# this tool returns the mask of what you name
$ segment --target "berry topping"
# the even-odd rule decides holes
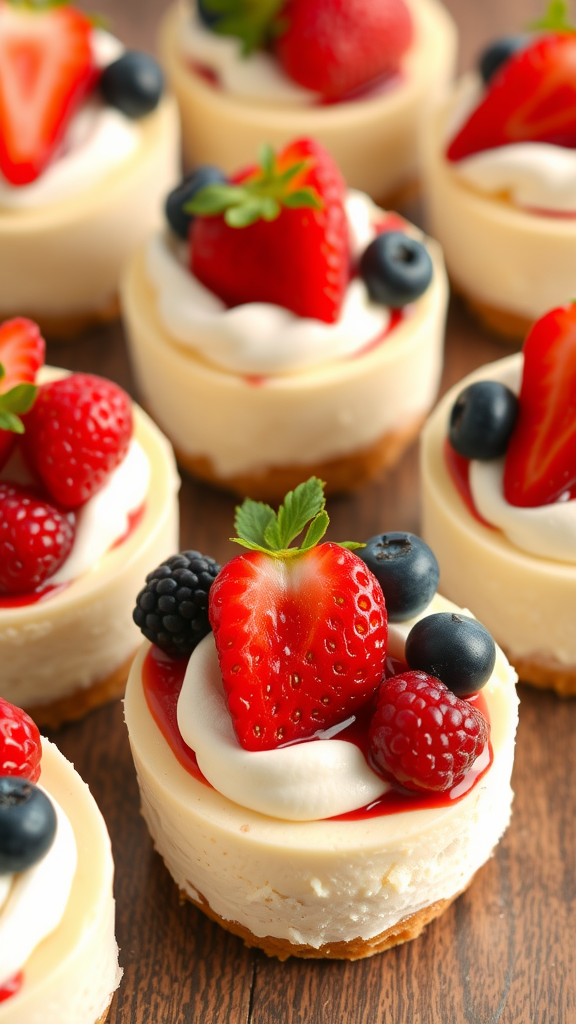
[[[172,557],[146,576],[146,585],[139,594],[133,614],[134,621],[147,639],[170,655],[181,656],[190,654],[211,629],[208,617],[208,595],[213,582],[221,568],[214,560],[195,551],[186,551]]]
[[[52,845],[56,834],[57,822],[55,810],[48,796],[31,781],[18,777],[6,776],[0,778],[0,874],[20,873],[31,867],[44,857]]]
[[[481,54],[479,60],[479,70],[485,85],[491,80],[497,71],[509,58],[528,45],[529,37],[522,35],[515,35],[503,37],[495,41],[485,48]]]
[[[117,108],[130,118],[135,119],[145,116],[157,107],[163,92],[164,82],[163,74],[158,64],[151,55],[137,51],[128,51],[115,61],[106,67],[101,76],[100,86],[103,97],[108,104]]]
[[[22,443],[28,463],[40,478],[52,497],[65,508],[74,508],[84,503],[102,488],[114,470],[124,460],[132,434],[132,415],[130,397],[117,385],[100,377],[78,373],[41,386],[34,406],[25,418],[26,431]]]
[[[240,745],[249,750],[271,749],[286,743],[306,738],[348,718],[373,695],[382,679],[387,643],[387,616],[381,588],[362,560],[349,549],[355,544],[320,543],[329,523],[321,481],[313,477],[287,495],[277,514],[267,505],[247,499],[236,513],[237,542],[251,549],[232,560],[222,569],[210,591],[209,611],[231,716]],[[289,546],[308,527],[300,549]]]
[[[365,548],[357,552],[379,582],[384,593],[389,622],[403,621],[412,618],[427,607],[436,592],[439,578],[439,566],[431,549],[418,537],[410,533],[392,532],[376,536],[367,541]]]
[[[92,25],[85,15],[71,7],[55,4],[1,3],[0,8],[0,171],[11,184],[23,185],[34,181],[47,166],[64,136],[70,120],[97,78],[91,43]]]
[[[276,55],[288,76],[303,86],[333,99],[342,97],[399,71],[402,57],[410,45],[413,35],[412,19],[405,0],[287,0],[280,14],[279,23],[282,30],[275,43]]]
[[[17,318],[4,322],[0,327],[0,470],[7,461],[14,445],[17,434],[23,433],[24,427],[19,415],[29,410],[36,396],[36,389],[33,385],[37,372],[44,362],[45,352],[45,343],[36,324],[24,318]]]
[[[220,185],[226,183],[226,178],[223,172],[217,167],[209,165],[205,165],[198,168],[186,177],[167,197],[165,205],[165,214],[170,226],[177,236],[183,239],[187,239],[189,234],[190,226],[194,218],[192,214],[184,210],[184,205],[190,202],[197,193],[206,186],[216,184]]]
[[[377,707],[369,731],[370,752],[373,764],[377,771],[386,778],[399,783],[410,790],[444,792],[461,782],[485,747],[489,736],[489,725],[479,710],[469,703],[459,698],[438,679],[422,671],[410,671],[387,679],[380,688]]]
[[[515,394],[503,384],[495,381],[480,381],[469,386],[460,393],[451,411],[449,429],[449,439],[454,450],[467,459],[490,460],[498,458],[505,453],[518,416],[518,400]]]
[[[230,306],[253,302],[268,302],[287,308],[302,317],[309,317],[330,323],[338,318],[348,284],[350,259],[348,226],[344,207],[345,185],[333,160],[319,144],[311,140],[301,140],[290,144],[276,157],[269,147],[262,147],[261,166],[242,171],[227,185],[210,185],[201,190],[185,208],[196,216],[191,232],[191,271],[202,283]]]
[[[489,679],[493,672],[496,656],[495,642],[488,630],[475,619],[458,614],[446,612],[433,614],[419,620],[408,634],[405,647],[405,658],[410,668],[420,670],[438,678],[458,697],[467,697],[479,691]]]
[[[524,368],[519,400],[519,415],[507,449],[503,485],[505,498],[510,504],[523,507],[541,506],[569,497],[576,484],[576,302],[568,306],[551,311],[533,326],[524,345]]]
[[[431,258],[425,245],[400,231],[388,231],[380,234],[372,241],[361,256],[359,267],[360,273],[367,287],[371,299],[375,302],[395,308],[399,308],[419,298],[427,289],[432,279],[433,267]]]
[[[23,710],[0,698],[0,776],[18,776],[36,783],[40,776],[42,751],[39,731],[35,723]]]
[[[75,520],[74,513],[63,511],[40,495],[34,489],[9,482],[0,482],[0,593],[27,593],[35,590],[56,573],[68,556],[72,548],[75,532]]]

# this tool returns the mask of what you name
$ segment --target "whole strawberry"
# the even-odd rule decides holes
[[[41,772],[40,764],[42,753],[40,735],[37,727],[33,721],[23,710],[0,698],[0,777],[9,776],[18,776],[37,783]]]
[[[229,306],[255,302],[271,303],[288,309],[301,316],[332,323],[339,317],[349,280],[350,255],[348,227],[344,206],[345,186],[337,166],[327,152],[315,141],[304,139],[290,144],[276,157],[269,147],[263,147],[260,166],[250,168],[236,175],[231,182],[210,184],[199,190],[184,209],[195,216],[191,229],[191,271],[198,279]]]
[[[24,428],[20,415],[30,410],[36,396],[37,390],[34,384],[37,372],[44,362],[45,352],[45,343],[36,324],[24,318],[16,318],[5,322],[0,327],[0,470],[6,462],[13,449],[17,435],[23,433]]]
[[[265,750],[309,737],[347,719],[374,694],[382,679],[387,643],[387,616],[381,587],[364,562],[349,549],[356,544],[320,543],[330,521],[324,508],[323,484],[314,477],[288,494],[277,514],[268,506],[247,499],[236,513],[237,543],[252,549],[228,562],[210,588],[209,611],[231,716],[239,743],[248,750]],[[289,547],[309,523],[301,548]]]
[[[369,733],[370,750],[373,763],[379,773],[409,789],[419,791],[447,791],[462,780],[484,748],[489,736],[489,725],[480,711],[467,701],[459,698],[439,680],[421,671],[409,671],[385,680],[379,691],[377,708],[372,720]]]
[[[73,513],[67,513],[42,497],[34,489],[9,482],[0,482],[0,593],[28,593],[34,591],[58,571],[71,551],[75,533],[75,518]]]
[[[22,444],[28,464],[41,480],[51,496],[65,508],[75,508],[83,504],[102,488],[114,470],[125,457],[133,431],[131,403],[128,395],[114,383],[96,376],[78,373],[41,386],[34,406],[25,418],[25,433]]]

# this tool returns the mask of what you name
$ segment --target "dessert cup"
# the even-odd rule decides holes
[[[459,393],[469,384],[479,380],[501,381],[518,391],[522,368],[522,355],[518,354],[481,368],[464,379],[444,397],[429,419],[422,436],[421,463],[423,503],[423,536],[435,552],[440,566],[443,591],[455,602],[467,605],[491,632],[516,669],[522,681],[541,687],[552,688],[561,696],[576,694],[576,641],[573,612],[576,595],[576,564],[530,554],[517,547],[498,529],[491,528],[464,503],[446,463],[445,449],[450,412]]]
[[[278,147],[295,137],[306,135],[316,138],[333,156],[349,186],[368,192],[375,200],[395,206],[399,194],[417,182],[419,173],[418,138],[421,123],[434,100],[444,92],[453,74],[457,45],[456,28],[445,8],[434,0],[408,0],[415,27],[415,39],[404,59],[401,79],[390,83],[384,91],[349,102],[320,106],[269,102],[264,89],[262,101],[252,101],[224,92],[192,68],[183,51],[181,39],[186,19],[191,17],[189,8],[180,2],[170,8],[163,22],[160,37],[161,58],[180,108],[185,163],[190,167],[206,163],[216,164],[229,173],[240,165],[250,163],[263,141]]]
[[[132,658],[138,645],[138,633],[130,614],[132,597],[141,579],[177,544],[178,528],[177,492],[179,483],[172,451],[167,441],[145,413],[134,404],[134,436],[146,454],[150,468],[150,479],[143,513],[128,534],[107,551],[92,568],[33,603],[0,601],[0,694],[7,700],[27,709],[40,725],[55,729],[65,721],[78,718],[94,707],[122,695]],[[39,375],[40,383],[60,377],[65,372],[46,367]]]

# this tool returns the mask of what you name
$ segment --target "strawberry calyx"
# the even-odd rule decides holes
[[[284,5],[285,0],[202,0],[201,6],[211,31],[221,35],[237,37],[242,43],[242,56],[247,56],[256,49],[264,47],[276,33],[276,19],[279,12]]]
[[[26,431],[19,414],[25,414],[32,408],[38,392],[38,387],[30,383],[20,383],[0,395],[0,429],[21,435]],[[6,375],[6,371],[2,363],[0,363],[0,383]]]
[[[565,0],[550,0],[545,13],[542,17],[530,23],[528,27],[530,31],[541,32],[570,33],[576,32],[576,26],[570,23],[568,16],[568,6]]]
[[[306,553],[316,546],[325,535],[330,519],[325,509],[324,482],[316,477],[312,477],[287,494],[277,513],[268,505],[248,498],[236,509],[235,526],[238,536],[229,540],[253,551],[258,551],[277,559],[288,560]],[[352,551],[366,546],[361,543],[347,541],[336,545]],[[299,547],[290,547],[307,526],[307,531]]]
[[[183,208],[186,213],[206,217],[223,215],[227,225],[234,228],[246,227],[261,219],[269,222],[278,219],[283,207],[291,209],[304,208],[323,209],[324,203],[315,187],[300,184],[311,165],[311,159],[300,160],[283,167],[269,144],[261,146],[258,168],[239,183],[217,183],[209,184],[200,189]]]

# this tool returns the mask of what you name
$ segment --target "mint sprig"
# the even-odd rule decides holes
[[[271,146],[263,145],[260,152],[258,173],[240,184],[216,183],[204,186],[183,206],[184,212],[202,216],[214,216],[224,214],[225,223],[234,228],[246,227],[260,219],[271,222],[279,217],[282,207],[322,209],[324,203],[315,188],[308,186],[298,187],[295,179],[309,167],[309,160],[298,161],[282,171],[279,167],[277,158]]]
[[[531,31],[548,31],[562,33],[572,33],[576,32],[576,26],[570,23],[568,13],[568,4],[563,0],[550,0],[547,10],[543,17],[532,22],[528,27]]]
[[[276,17],[287,0],[202,0],[202,7],[210,20],[209,29],[215,33],[238,38],[242,44],[242,56],[247,56],[256,49],[264,47],[276,34]]]
[[[0,429],[23,435],[25,431],[24,425],[18,414],[24,414],[29,411],[35,400],[38,389],[34,384],[24,383],[15,386],[8,391],[0,395]],[[5,367],[0,363],[0,382],[5,376]]]
[[[312,477],[287,494],[277,513],[268,505],[248,498],[236,509],[235,526],[238,536],[231,541],[252,550],[259,551],[279,559],[288,559],[302,554],[316,546],[325,534],[329,524],[329,518],[325,508],[324,483],[316,477]],[[364,547],[364,544],[348,541],[338,545],[351,550]],[[290,546],[303,531],[308,526],[304,539],[299,547]]]

